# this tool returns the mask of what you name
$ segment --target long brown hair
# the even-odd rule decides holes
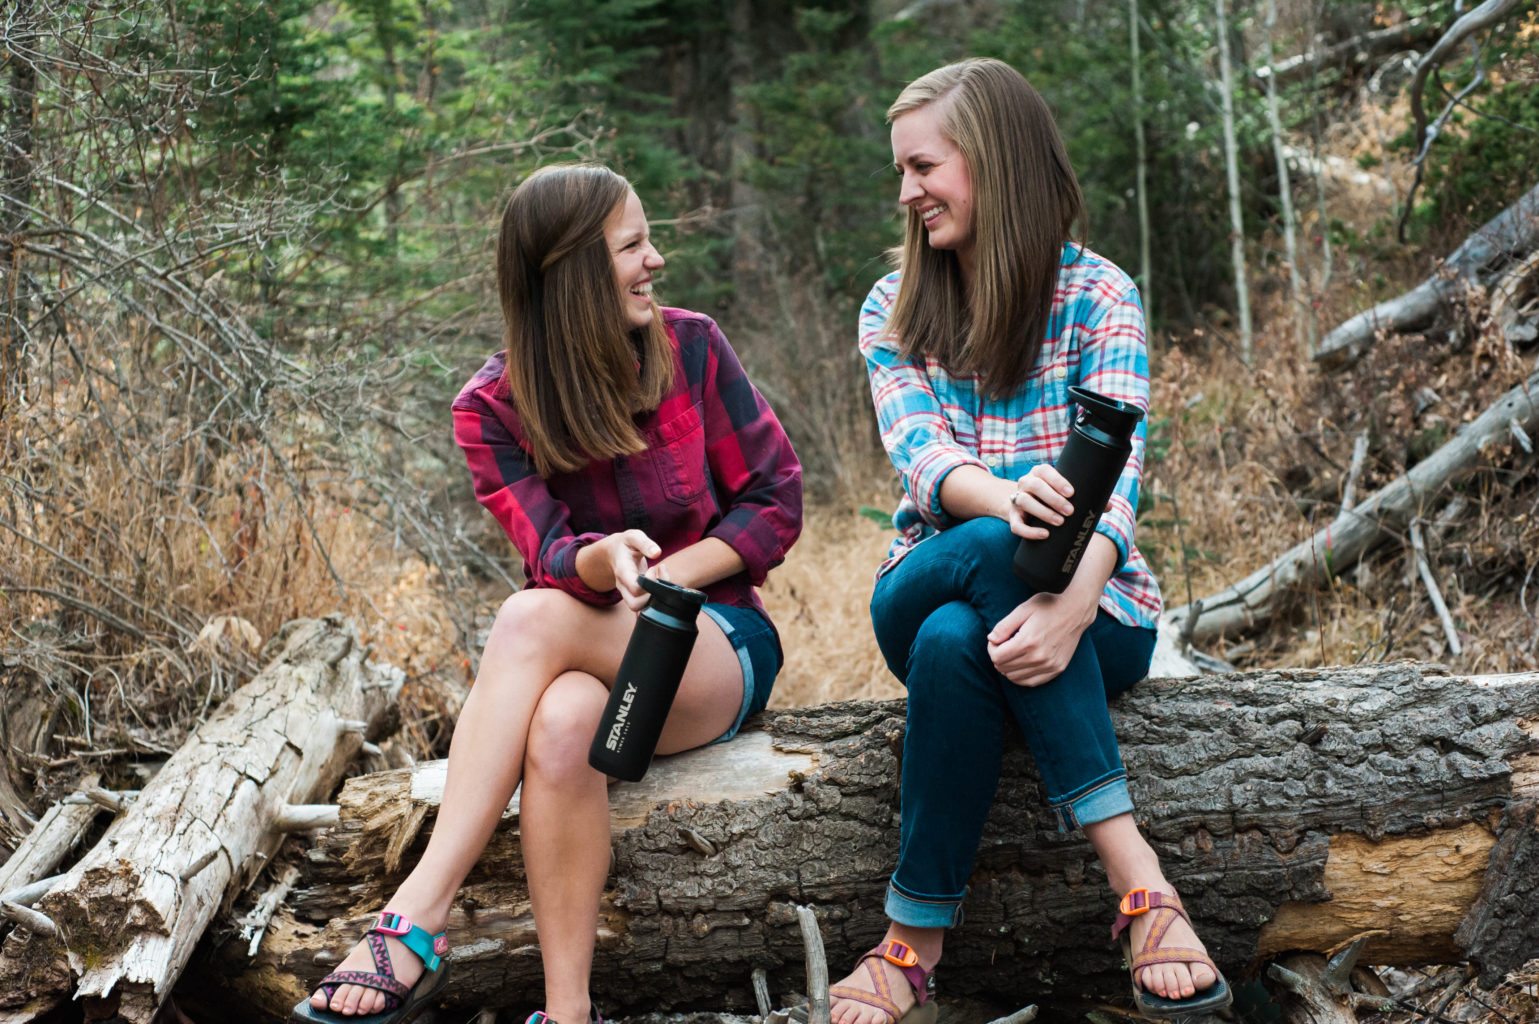
[[[933,356],[952,373],[980,376],[985,393],[996,398],[1021,386],[1037,360],[1048,324],[1063,250],[1076,220],[1084,221],[1082,194],[1051,112],[1038,92],[1013,67],[994,59],[970,59],[939,68],[910,83],[887,111],[887,121],[932,103],[941,103],[941,131],[960,149],[969,170],[973,202],[973,268],[971,281],[965,286],[956,252],[930,248],[919,212],[910,207],[899,263],[903,279],[886,329],[899,341],[904,357]]]
[[[632,417],[656,408],[673,385],[674,368],[671,346],[655,304],[651,325],[636,330],[628,326],[604,230],[607,219],[627,198],[632,188],[624,178],[602,165],[577,164],[546,167],[530,175],[509,195],[497,240],[496,273],[505,326],[506,380],[540,475],[578,470],[589,461],[639,453],[647,446]]]

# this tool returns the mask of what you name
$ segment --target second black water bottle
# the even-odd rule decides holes
[[[1012,562],[1016,575],[1039,592],[1061,593],[1069,584],[1132,450],[1132,437],[1144,414],[1137,406],[1078,387],[1068,387],[1068,394],[1077,407],[1070,435],[1054,466],[1075,489],[1070,500],[1074,510],[1061,525],[1053,526],[1028,517],[1028,525],[1048,527],[1050,536],[1041,540],[1021,540]]]
[[[703,592],[644,576],[638,582],[652,596],[649,604],[639,614],[588,756],[591,767],[625,781],[638,781],[645,775],[689,659],[697,633],[696,618],[707,597]]]

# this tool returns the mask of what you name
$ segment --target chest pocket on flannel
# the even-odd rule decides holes
[[[665,497],[678,504],[689,505],[700,499],[708,483],[703,425],[699,409],[693,406],[656,427],[656,443],[648,454],[658,475],[660,487]]]

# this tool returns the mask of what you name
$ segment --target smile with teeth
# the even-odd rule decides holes
[[[927,224],[933,222],[939,215],[947,210],[946,205],[940,204],[925,210],[921,211],[922,220]]]
[[[629,289],[629,293],[635,296],[646,299],[650,299],[652,292],[652,284],[650,281],[636,286]]]

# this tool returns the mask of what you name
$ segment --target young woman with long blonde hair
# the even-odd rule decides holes
[[[899,860],[887,893],[887,935],[833,991],[833,1024],[906,1024],[933,1019],[932,984],[946,929],[959,923],[974,857],[996,788],[1008,721],[1023,732],[1062,828],[1084,830],[1121,901],[1114,930],[1126,941],[1137,1004],[1146,1016],[1172,1016],[1228,1006],[1229,990],[1197,938],[1184,909],[1137,824],[1106,703],[1148,672],[1161,605],[1159,588],[1133,539],[1144,444],[1140,425],[1131,457],[1074,577],[1062,594],[1035,593],[1011,572],[1012,553],[1020,538],[1043,539],[1048,529],[1072,512],[1073,490],[1053,466],[1072,422],[1067,387],[1079,385],[1147,411],[1149,396],[1144,319],[1134,283],[1120,270],[1070,236],[1083,211],[1080,191],[1049,108],[1018,72],[996,60],[968,60],[932,71],[906,87],[888,112],[900,203],[908,210],[899,270],[877,282],[860,312],[860,338],[883,440],[906,491],[894,517],[901,534],[879,572],[872,603],[873,625],[887,664],[908,688]]]

